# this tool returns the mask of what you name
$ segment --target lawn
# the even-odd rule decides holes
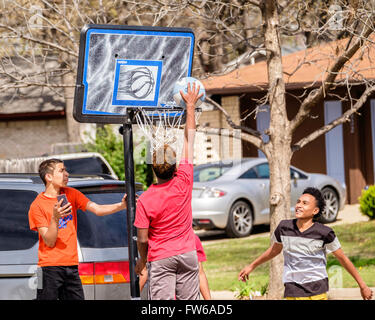
[[[211,290],[215,291],[224,290],[236,291],[241,285],[237,279],[239,271],[247,264],[251,262],[267,249],[270,243],[269,237],[258,237],[250,239],[249,238],[241,239],[227,239],[215,242],[206,242],[203,244],[207,259],[204,266]],[[343,249],[345,253],[351,260],[357,268],[367,285],[375,287],[375,221],[370,221],[351,224],[341,225],[332,227],[341,243]],[[340,287],[344,288],[357,287],[355,280],[340,265],[331,253],[327,258],[327,268],[330,281],[330,287]],[[255,269],[251,276],[249,283],[254,289],[259,290],[268,283],[269,273],[269,262]]]

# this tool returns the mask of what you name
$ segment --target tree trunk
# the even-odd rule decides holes
[[[66,118],[68,137],[68,142],[76,143],[77,142],[81,142],[80,135],[80,125],[73,117],[74,95],[74,87],[64,87],[64,94],[66,105],[65,109],[66,111]],[[74,75],[71,71],[63,76],[63,81],[64,85],[75,85],[75,79]]]
[[[265,147],[265,153],[269,162],[270,170],[270,209],[271,223],[270,230],[272,234],[281,220],[286,219],[290,217],[290,162],[292,154],[291,147],[291,135],[290,126],[287,115],[285,97],[285,84],[283,79],[282,60],[279,27],[279,20],[277,8],[277,2],[273,0],[265,0],[263,9],[265,42],[267,54],[267,60],[269,87],[270,121],[270,126],[268,134],[270,138],[269,142]],[[270,299],[282,299],[284,288],[282,280],[283,264],[283,257],[281,254],[271,261],[268,297]]]

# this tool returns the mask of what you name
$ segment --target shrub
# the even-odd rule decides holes
[[[105,125],[104,128],[98,128],[97,131],[95,140],[87,144],[86,147],[88,151],[101,153],[111,166],[121,181],[125,179],[124,158],[124,149],[122,136],[115,134],[110,125]],[[153,175],[151,165],[148,165],[145,160],[146,147],[144,144],[140,157],[136,157],[134,164],[135,174],[135,181],[143,184],[145,191],[153,181]]]
[[[366,190],[363,190],[361,195],[359,198],[360,210],[363,214],[368,216],[371,220],[375,218],[375,185],[371,186]]]
[[[255,287],[255,286],[248,281],[244,282],[240,282],[240,287],[236,289],[235,293],[237,299],[242,300],[253,299],[258,296],[263,296],[267,293],[268,289],[268,283],[262,285],[260,289],[258,291]]]

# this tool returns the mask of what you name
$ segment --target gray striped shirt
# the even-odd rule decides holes
[[[327,264],[326,254],[335,251],[341,247],[340,243],[332,229],[320,223],[316,222],[308,229],[302,232],[298,228],[296,223],[297,219],[281,221],[272,236],[272,241],[283,244],[284,265],[283,280],[285,287],[284,297],[303,297],[317,295],[328,291],[328,277],[326,269],[326,262]]]

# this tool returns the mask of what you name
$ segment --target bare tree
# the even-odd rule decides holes
[[[150,25],[163,19],[163,12],[157,7],[136,1],[127,1],[105,0],[99,1],[77,0],[59,0],[55,1],[39,0],[3,0],[0,4],[1,13],[0,18],[0,75],[0,91],[10,93],[14,95],[22,94],[22,88],[32,87],[41,87],[50,89],[56,94],[64,97],[66,104],[66,108],[68,136],[70,142],[76,142],[80,141],[79,125],[72,117],[80,31],[85,24],[121,24]]]
[[[142,1],[126,0],[54,0],[2,0],[0,20],[0,91],[13,90],[15,94],[24,87],[33,86],[46,87],[65,97],[68,126],[71,142],[77,138],[76,124],[71,116],[76,72],[80,29],[87,23],[166,26],[190,26],[196,31],[197,45],[194,74],[203,77],[215,74],[222,74],[250,62],[252,56],[265,52],[268,72],[268,91],[258,106],[267,102],[270,106],[270,126],[266,133],[270,137],[267,142],[263,141],[260,132],[233,121],[228,113],[218,105],[225,115],[229,125],[234,129],[242,129],[241,137],[254,145],[266,155],[270,165],[270,189],[271,233],[282,219],[289,218],[290,208],[290,162],[294,152],[348,119],[359,109],[374,90],[374,84],[364,76],[357,66],[362,57],[370,52],[374,44],[373,40],[374,0],[291,0],[177,0],[146,0]],[[343,39],[340,46],[326,58],[329,62],[321,72],[321,81],[302,96],[299,110],[293,119],[288,119],[286,108],[285,72],[282,60],[281,47],[284,40],[303,39],[307,48],[322,42]],[[347,88],[347,95],[340,99],[350,99],[353,107],[336,120],[309,135],[292,145],[292,139],[297,128],[301,126],[323,99],[333,91],[338,85]],[[271,262],[269,294],[270,299],[281,298],[283,287],[281,280],[282,256]],[[351,86],[360,84],[366,87],[363,94],[356,99],[350,95]],[[288,76],[290,77],[306,64],[318,63],[307,55]],[[203,128],[207,132],[219,132],[218,128]],[[234,65],[228,66],[229,61],[235,61]]]
[[[374,18],[375,12],[374,1],[288,1],[261,0],[250,2],[261,10],[264,41],[264,46],[267,55],[268,87],[266,96],[260,101],[260,105],[270,104],[270,126],[265,133],[269,138],[268,142],[263,141],[260,133],[233,122],[230,116],[226,114],[228,124],[234,129],[242,129],[242,138],[250,142],[264,153],[269,161],[270,173],[270,196],[271,234],[282,219],[290,218],[290,164],[293,153],[335,127],[347,121],[363,106],[367,99],[375,90],[374,80],[366,77],[367,70],[361,69],[360,63],[365,56],[370,57],[374,51]],[[309,46],[319,39],[326,41],[344,39],[335,43],[334,49],[329,53],[319,53],[320,57],[310,58],[307,50],[305,56],[291,73],[286,74],[290,77],[306,64],[316,64],[321,66],[321,74],[317,75],[322,79],[319,83],[312,83],[310,88],[307,87],[305,93],[300,99],[300,106],[296,115],[290,121],[287,116],[286,99],[285,73],[281,52],[281,42],[282,36],[297,36],[302,35],[306,37],[306,42]],[[338,96],[335,92],[335,98],[351,102],[351,108],[335,120],[306,136],[296,143],[292,144],[292,139],[297,128],[303,124],[322,101],[334,91],[339,86],[346,88],[345,94]],[[268,299],[278,299],[282,298],[283,286],[281,278],[283,264],[281,256],[271,261],[269,289]],[[364,89],[360,97],[352,97],[351,92],[352,87],[362,85]],[[314,6],[314,10],[309,10],[310,6]],[[319,52],[319,48],[313,52]]]

